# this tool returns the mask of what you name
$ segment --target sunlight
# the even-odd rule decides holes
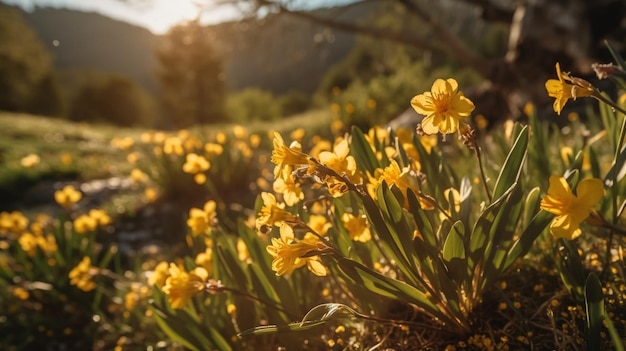
[[[198,1],[190,0],[179,0],[175,1],[167,0],[153,0],[152,4],[146,7],[143,16],[142,22],[154,32],[159,34],[164,33],[172,26],[182,22],[190,20],[198,16],[201,9]]]

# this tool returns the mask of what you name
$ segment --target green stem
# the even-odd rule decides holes
[[[486,173],[485,173],[481,155],[480,148],[478,145],[474,145],[475,154],[477,158],[479,166],[479,168],[481,176],[482,183],[484,187],[485,191],[490,203],[492,202],[492,196],[489,189],[487,182]]]

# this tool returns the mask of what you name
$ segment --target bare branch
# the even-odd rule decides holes
[[[396,0],[400,3],[411,13],[415,15],[431,26],[433,32],[444,44],[445,51],[460,62],[474,69],[485,77],[489,77],[492,72],[492,66],[490,62],[464,44],[456,34],[451,31],[444,25],[435,18],[421,8],[414,2],[410,0]]]

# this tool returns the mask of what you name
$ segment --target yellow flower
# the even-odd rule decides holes
[[[208,272],[202,267],[197,267],[190,272],[186,272],[184,268],[179,267],[175,264],[171,262],[169,270],[170,275],[167,279],[162,289],[164,293],[168,295],[168,299],[173,309],[179,309],[184,307],[192,297],[197,295],[206,289],[206,284],[208,280]]]
[[[20,164],[25,168],[32,168],[36,166],[40,163],[40,158],[38,155],[34,154],[30,154],[20,159]]]
[[[162,261],[155,267],[154,271],[148,272],[148,284],[151,286],[155,285],[160,288],[164,286],[166,280],[169,275],[169,266],[166,261]]]
[[[97,285],[91,279],[97,274],[98,270],[96,267],[91,266],[91,260],[89,256],[85,256],[81,262],[75,267],[70,271],[69,276],[70,280],[70,284],[77,286],[81,290],[85,291],[85,292],[93,290]]]
[[[263,200],[263,206],[260,211],[256,220],[256,226],[258,230],[265,225],[270,226],[277,225],[281,222],[293,222],[297,221],[297,217],[284,209],[285,205],[284,203],[278,203],[274,195],[266,192],[262,192],[261,196]]]
[[[598,203],[604,194],[604,190],[602,181],[598,179],[586,179],[580,182],[576,188],[577,194],[572,193],[567,182],[563,177],[555,176],[551,176],[550,179],[547,194],[541,201],[540,207],[544,210],[555,215],[556,215],[550,227],[551,233],[557,237],[572,240],[578,237],[582,233],[579,224],[589,216],[593,206]]]
[[[88,215],[82,215],[78,217],[73,221],[74,230],[78,234],[84,234],[88,232],[94,231],[97,227],[98,223],[97,220]]]
[[[166,154],[171,155],[176,155],[181,156],[184,154],[184,150],[181,139],[177,137],[168,137],[164,142],[163,148],[163,152]]]
[[[574,100],[578,97],[586,97],[591,95],[593,91],[581,87],[577,85],[573,85],[566,82],[567,81],[572,82],[572,78],[570,78],[568,74],[561,71],[558,61],[556,64],[556,70],[558,79],[549,79],[545,84],[546,89],[549,96],[555,98],[553,106],[554,111],[559,115],[567,101],[570,99]]]
[[[27,255],[31,257],[35,255],[36,254],[38,245],[36,236],[30,233],[24,233],[19,237],[18,242],[21,248]]]
[[[28,299],[29,297],[29,292],[25,289],[21,287],[17,287],[17,286],[12,289],[12,295],[23,301]]]
[[[139,169],[135,168],[131,171],[130,175],[130,179],[131,178],[133,182],[139,183],[143,183],[147,182],[149,178],[147,174]]]
[[[342,216],[342,221],[345,227],[348,231],[351,239],[356,241],[363,242],[367,242],[371,239],[371,235],[368,222],[366,216],[361,216],[357,217],[350,213],[345,212]]]
[[[271,158],[271,162],[276,164],[274,175],[277,179],[285,165],[296,166],[305,165],[310,163],[309,156],[301,151],[301,145],[295,141],[288,147],[286,146],[282,137],[278,132],[274,132],[273,149]]]
[[[349,155],[350,150],[347,139],[340,138],[334,146],[332,152],[328,151],[320,152],[319,156],[320,162],[337,173],[345,176],[354,184],[358,184],[362,182],[362,178],[357,168],[356,162],[353,156]],[[347,191],[347,188],[342,181],[333,177],[326,177],[328,178],[323,180],[327,183],[328,189],[332,196],[336,197],[340,196]]]
[[[17,211],[11,212],[0,212],[0,232],[3,231],[9,232],[15,234],[19,234],[23,232],[27,228],[29,220],[21,212]]]
[[[110,217],[104,210],[100,209],[91,209],[88,214],[97,224],[99,226],[105,226],[111,223],[111,219]]]
[[[293,230],[289,225],[283,223],[280,228],[280,238],[272,238],[272,245],[267,246],[266,251],[273,257],[272,268],[278,275],[291,274],[296,269],[306,265],[315,274],[319,276],[326,276],[327,270],[321,263],[318,256],[302,257],[314,251],[319,251],[325,249],[326,245],[321,242],[318,238],[311,234],[300,241],[295,240]]]
[[[390,187],[393,186],[397,187],[405,197],[404,207],[408,207],[407,191],[410,189],[416,194],[420,193],[419,186],[419,180],[412,170],[408,167],[403,167],[402,170],[395,160],[391,160],[390,165],[385,168],[378,180],[378,182],[385,181]],[[419,197],[418,198],[423,209],[433,209],[433,205]]]
[[[197,236],[203,234],[209,234],[216,217],[216,207],[217,205],[215,201],[209,200],[204,205],[203,209],[195,208],[191,208],[189,212],[189,217],[187,221],[187,225],[191,230],[193,236]]]
[[[61,189],[55,192],[54,195],[55,200],[59,205],[63,207],[67,207],[80,201],[82,197],[82,193],[75,188],[71,185],[68,185]]]
[[[199,155],[195,153],[190,153],[186,155],[186,161],[183,165],[183,170],[185,173],[194,174],[204,172],[210,169],[210,164],[208,160],[203,156]]]
[[[332,224],[327,220],[326,216],[318,214],[310,214],[308,222],[308,226],[320,235],[324,236],[327,232],[332,226]]]
[[[195,262],[197,265],[202,267],[207,271],[208,275],[211,275],[213,270],[213,259],[212,248],[208,247],[205,251],[198,254],[195,259]]]
[[[296,204],[301,200],[304,199],[304,194],[299,184],[295,180],[292,174],[292,166],[284,166],[280,175],[280,177],[276,178],[273,184],[273,190],[277,193],[281,193],[285,202],[288,206],[292,206]]]
[[[434,134],[438,133],[447,134],[456,132],[459,127],[459,123],[465,120],[475,108],[473,102],[464,96],[458,89],[458,82],[451,78],[446,80],[438,79],[434,82],[430,92],[426,92],[416,96],[411,100],[411,104],[416,112],[425,116],[421,124],[423,131],[427,134]]]

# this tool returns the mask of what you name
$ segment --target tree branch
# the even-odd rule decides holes
[[[325,17],[319,16],[311,12],[303,11],[297,11],[291,10],[282,5],[266,0],[262,0],[262,3],[273,6],[278,6],[279,11],[284,14],[307,20],[339,30],[368,36],[374,38],[380,39],[412,46],[425,50],[442,51],[446,51],[445,47],[433,41],[428,40],[403,32],[393,32],[388,29],[370,27],[336,20]]]
[[[444,44],[443,47],[446,52],[461,63],[474,69],[484,77],[486,78],[490,77],[493,71],[493,63],[478,54],[463,43],[458,36],[428,13],[421,8],[414,2],[410,0],[396,0],[400,3],[411,13],[430,25],[434,32]]]

